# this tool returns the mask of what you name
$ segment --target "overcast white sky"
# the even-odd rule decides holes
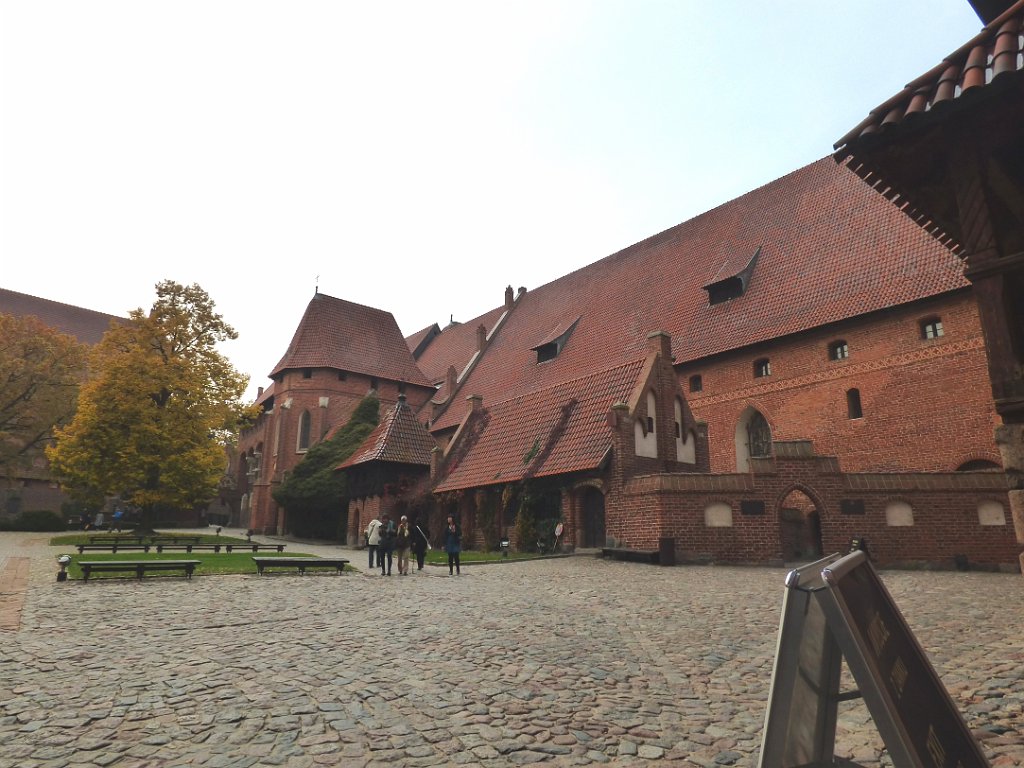
[[[406,336],[435,322],[470,319],[501,303],[505,285],[532,289],[829,154],[832,144],[873,108],[969,39],[983,26],[965,0],[789,0],[779,3],[726,0],[520,0],[516,2],[189,2],[0,0],[0,287],[115,314],[151,305],[158,280],[201,284],[241,336],[224,350],[251,377],[253,393],[283,353],[314,289],[392,312]]]

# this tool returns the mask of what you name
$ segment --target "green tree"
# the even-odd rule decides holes
[[[42,447],[52,439],[55,429],[65,425],[74,414],[79,384],[85,373],[86,347],[71,336],[61,333],[31,316],[21,317],[0,313],[0,472],[9,477],[15,476],[19,468],[31,463],[41,452]]]
[[[143,528],[151,528],[155,508],[192,509],[213,497],[226,463],[225,445],[252,410],[240,403],[247,381],[215,347],[238,334],[214,310],[214,302],[198,285],[184,286],[169,280],[156,285],[157,298],[148,314],[140,308],[132,311],[127,322],[113,325],[92,353],[90,379],[82,386],[76,415],[69,425],[57,432],[55,445],[46,450],[52,465],[75,498],[95,503],[113,494],[143,509]]]
[[[331,438],[311,447],[285,480],[273,492],[273,499],[287,510],[292,531],[299,536],[337,537],[339,508],[347,490],[345,473],[336,471],[336,467],[354,452],[379,423],[379,400],[370,394],[361,401],[346,424]]]

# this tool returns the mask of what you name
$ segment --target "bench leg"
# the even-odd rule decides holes
[[[90,575],[91,567],[89,566],[82,566],[83,572],[83,581],[88,581]]]
[[[137,578],[141,580],[143,578],[145,567],[141,565],[136,567],[136,570]]]

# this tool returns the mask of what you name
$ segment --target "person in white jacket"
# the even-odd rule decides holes
[[[368,525],[365,532],[367,546],[369,553],[369,569],[375,568],[375,560],[382,565],[379,555],[379,548],[381,541],[381,521],[375,517]]]

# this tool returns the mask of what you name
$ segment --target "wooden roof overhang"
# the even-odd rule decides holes
[[[996,407],[1006,421],[1024,421],[1024,149],[1024,0],[1020,0],[991,22],[977,36],[877,108],[835,144],[834,159],[848,167],[967,263],[966,277],[974,284],[982,316]]]

